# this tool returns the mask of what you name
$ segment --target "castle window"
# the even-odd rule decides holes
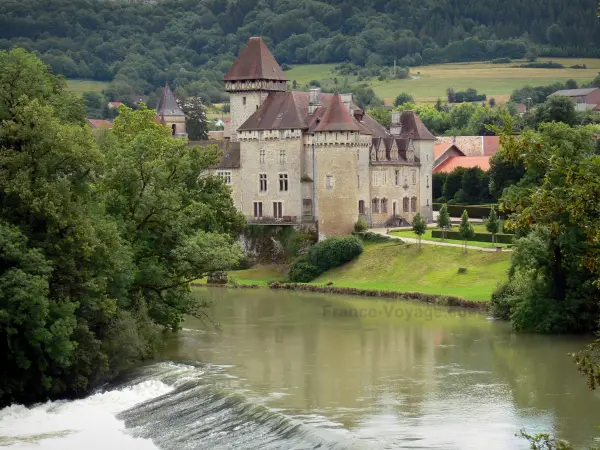
[[[426,179],[426,187],[429,188],[429,177],[427,174]]]
[[[409,199],[408,197],[404,197],[403,200],[403,212],[407,213],[408,211],[409,213]]]
[[[385,170],[381,172],[381,183],[383,186],[387,185],[387,170]]]
[[[364,200],[360,200],[358,204],[359,213],[360,215],[364,215],[365,213],[365,205]]]
[[[280,173],[279,176],[279,190],[282,191],[288,191],[288,174],[286,173]]]
[[[280,164],[285,164],[286,160],[286,150],[284,149],[280,149],[279,156],[279,160]]]
[[[265,161],[265,149],[260,149],[259,152],[259,163],[264,163]]]
[[[223,180],[225,184],[230,185],[232,184],[232,172],[230,171],[217,171],[217,176]]]
[[[412,197],[411,200],[411,210],[412,212],[416,212],[417,208],[417,197]]]
[[[412,170],[412,183],[413,185],[416,184],[416,170]]]
[[[279,218],[279,219],[283,217],[283,211],[282,202],[273,202],[273,217],[275,218]]]
[[[254,217],[257,218],[261,218],[263,213],[262,210],[262,202],[253,202],[254,210]]]
[[[377,198],[373,198],[375,199],[372,199],[372,213],[378,213],[379,211],[379,201]]]
[[[259,174],[259,188],[260,192],[266,192],[267,190],[267,175],[265,174]]]
[[[333,189],[334,185],[334,177],[331,175],[327,175],[326,178],[326,188],[329,189]]]
[[[396,186],[400,185],[400,170],[395,170],[395,184]]]
[[[243,105],[246,105],[246,97],[243,97],[242,99]]]
[[[387,198],[383,198],[381,201],[381,212],[383,213],[387,213],[388,211],[388,202]]]

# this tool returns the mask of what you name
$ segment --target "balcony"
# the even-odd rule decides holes
[[[303,223],[306,224],[314,223],[314,216],[310,215],[305,215],[301,216],[284,216],[280,218],[271,217],[267,216],[258,217],[250,216],[246,216],[247,223],[253,225],[269,225],[276,226],[295,225]]]

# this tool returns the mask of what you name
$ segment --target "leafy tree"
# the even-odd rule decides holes
[[[439,201],[438,199],[443,196],[443,188],[447,175],[446,173],[432,173],[432,196],[435,201]]]
[[[427,227],[426,223],[424,219],[420,213],[416,213],[413,219],[412,224],[412,230],[415,235],[417,235],[418,241],[418,247],[421,248],[421,238],[423,234],[425,234]]]
[[[489,107],[493,109],[496,105],[496,103],[495,98],[491,97],[493,98],[490,98],[488,102],[489,106]]]
[[[442,240],[445,240],[446,234],[447,229],[451,228],[451,222],[449,214],[447,209],[447,205],[443,204],[440,209],[437,220],[437,224],[442,232]]]
[[[375,107],[377,108],[372,108],[367,111],[368,114],[380,124],[385,127],[389,129],[391,122],[391,115],[392,111],[388,109],[381,107]]]
[[[461,216],[461,222],[459,226],[459,231],[461,239],[464,241],[464,248],[465,254],[467,251],[468,240],[472,238],[474,234],[474,230],[472,225],[470,224],[467,210],[465,209]]]
[[[574,104],[570,98],[562,96],[550,96],[546,102],[538,107],[535,112],[535,119],[536,123],[551,122],[562,122],[568,125],[575,125],[577,122],[577,118]]]
[[[486,230],[490,233],[492,234],[492,243],[495,243],[495,237],[499,230],[499,222],[494,208],[492,206],[490,213],[486,222]]]
[[[497,153],[490,158],[489,181],[489,190],[492,196],[496,199],[500,198],[505,188],[512,186],[519,182],[525,173],[525,168],[523,162],[520,160],[515,160],[507,157],[506,153],[501,149]]]
[[[401,93],[395,98],[394,102],[394,106],[397,107],[403,104],[408,103],[414,103],[414,99],[413,98],[410,94],[405,93]]]
[[[465,169],[461,167],[457,168],[447,175],[443,188],[443,196],[447,199],[453,199],[456,193],[461,189],[462,185],[462,180]]]
[[[189,140],[196,141],[208,139],[207,130],[208,124],[205,107],[200,97],[190,97],[181,102],[181,107],[186,116],[186,129]]]
[[[577,81],[573,79],[570,79],[565,82],[565,88],[568,89],[577,89],[578,87]]]

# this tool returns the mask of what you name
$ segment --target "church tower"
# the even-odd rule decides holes
[[[167,82],[164,87],[162,96],[157,109],[157,121],[162,124],[168,127],[171,131],[172,136],[177,137],[187,137],[186,126],[186,116],[179,106]]]
[[[251,37],[224,78],[225,90],[230,93],[231,128],[231,141],[237,140],[237,130],[260,106],[270,92],[283,91],[287,89],[287,80],[283,71],[261,37]]]

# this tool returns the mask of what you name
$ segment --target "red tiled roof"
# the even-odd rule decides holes
[[[112,123],[106,120],[91,119],[87,119],[87,120],[89,124],[93,129],[104,128],[109,128],[109,129],[113,127]]]
[[[109,102],[109,105],[113,107],[117,107],[123,105],[123,103],[121,102]]]
[[[434,169],[432,173],[441,173],[439,172],[449,173],[458,167],[469,168],[478,167],[485,171],[489,170],[490,166],[490,156],[451,156]]]
[[[454,144],[449,145],[446,143],[439,143],[434,145],[434,159],[436,160],[449,150],[452,150],[453,156],[467,156]]]
[[[436,140],[435,136],[433,136],[414,112],[409,110],[403,112],[400,118],[401,131],[398,137],[403,139],[422,140]]]
[[[595,111],[600,111],[600,104],[598,104],[592,109]]]
[[[339,94],[335,93],[325,113],[316,128],[314,132],[331,131],[362,131],[354,117],[350,113],[349,109],[343,102]]]
[[[262,38],[258,37],[251,37],[246,45],[240,52],[238,57],[227,73],[224,78],[225,81],[248,80],[268,80],[287,81],[285,74],[264,42]]]
[[[483,156],[493,156],[498,150],[500,146],[499,136],[483,136]]]

